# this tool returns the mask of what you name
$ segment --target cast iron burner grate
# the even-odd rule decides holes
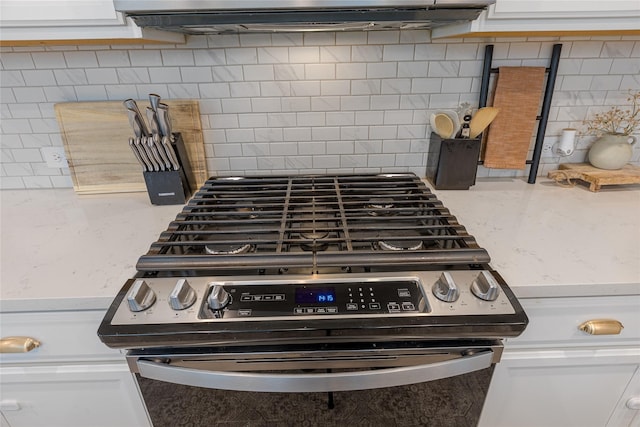
[[[137,266],[139,271],[216,271],[246,269],[312,267],[401,267],[425,268],[438,265],[482,264],[491,261],[487,253],[420,180],[414,174],[383,174],[377,175],[215,177],[209,179],[187,204],[169,227],[139,260]]]

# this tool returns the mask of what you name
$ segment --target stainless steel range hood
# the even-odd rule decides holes
[[[278,0],[114,0],[116,9],[132,18],[138,26],[179,32],[187,34],[209,34],[249,32],[334,31],[349,31],[403,29],[429,29],[444,25],[474,20],[490,4],[496,0]]]

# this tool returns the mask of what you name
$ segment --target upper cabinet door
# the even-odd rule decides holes
[[[80,25],[121,25],[125,23],[122,15],[116,12],[112,0],[76,0],[68,1],[46,0],[3,0],[0,4],[0,18],[2,25],[21,27],[32,26],[57,26]]]
[[[595,34],[640,34],[640,0],[612,0],[608,1],[574,0],[496,0],[495,4],[491,5],[474,21],[435,28],[432,32],[432,38],[468,36],[533,35],[566,35],[571,33],[584,35]]]
[[[583,17],[583,18],[594,17],[620,17],[627,13],[636,13],[640,12],[640,3],[636,0],[620,0],[598,1],[572,0],[539,0],[535,1],[519,0],[497,0],[495,4],[489,7],[487,15],[488,19],[548,18],[569,18],[573,19]]]
[[[112,0],[0,0],[0,26],[2,30],[1,45],[16,45],[33,42],[50,44],[62,41],[70,41],[80,44],[89,40],[99,40],[109,42],[124,40],[128,42],[139,40],[159,41],[173,43],[183,43],[186,39],[180,34],[150,29],[141,29],[123,15],[116,11]]]

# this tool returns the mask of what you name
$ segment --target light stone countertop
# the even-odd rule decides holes
[[[491,265],[500,272],[519,297],[640,294],[640,192],[638,186],[610,188],[594,194],[583,187],[562,188],[545,179],[532,186],[520,179],[490,179],[479,182],[468,191],[433,191],[492,257]],[[182,209],[182,205],[152,206],[146,193],[102,195],[78,195],[71,189],[52,190],[5,190],[0,192],[1,213],[0,280],[0,311],[95,309],[105,309],[125,281],[135,273],[135,263]]]
[[[546,178],[538,178],[537,184],[527,184],[524,178],[480,179],[469,191],[433,190],[435,194],[492,258],[490,265],[501,274],[518,297],[543,297],[640,294],[640,186],[609,186],[594,194],[582,185],[571,188],[562,187]]]

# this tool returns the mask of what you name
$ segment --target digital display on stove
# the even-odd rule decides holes
[[[333,287],[323,287],[321,288],[296,288],[295,293],[295,302],[298,304],[335,303],[336,299],[335,288]]]

